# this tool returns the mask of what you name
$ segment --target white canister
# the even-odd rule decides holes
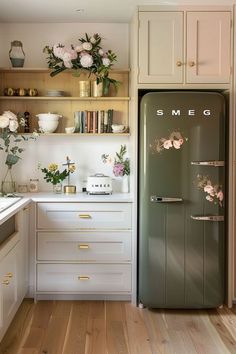
[[[37,179],[30,179],[29,188],[29,192],[33,193],[38,192],[38,184],[39,180]]]

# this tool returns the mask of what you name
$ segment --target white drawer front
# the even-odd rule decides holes
[[[89,264],[37,264],[37,291],[42,292],[103,292],[131,292],[131,265],[123,264],[95,264],[97,265]]]
[[[113,231],[93,232],[85,231],[83,232],[38,232],[37,237],[37,259],[47,261],[100,261],[127,261],[131,260],[131,231],[121,231],[117,232]]]
[[[37,203],[37,225],[38,229],[90,229],[131,229],[131,203]]]

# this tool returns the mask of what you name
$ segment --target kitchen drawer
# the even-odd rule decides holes
[[[131,260],[131,231],[106,231],[100,232],[85,231],[81,232],[37,232],[37,259],[44,261],[119,261],[127,261]]]
[[[40,229],[131,229],[131,203],[37,203],[37,228]]]
[[[131,292],[131,264],[51,264],[37,264],[37,292],[48,292],[71,293],[80,292],[84,293],[93,292],[107,292],[111,293],[118,292]]]

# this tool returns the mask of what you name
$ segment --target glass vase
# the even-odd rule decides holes
[[[16,191],[16,184],[14,180],[13,181],[12,172],[12,167],[10,166],[9,165],[6,173],[3,179],[1,186],[1,191],[4,195],[6,194],[15,193]]]
[[[58,184],[53,184],[53,193],[60,194],[62,193],[62,183],[56,183]]]

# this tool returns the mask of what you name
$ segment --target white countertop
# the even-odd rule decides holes
[[[68,194],[60,193],[62,194],[57,194],[50,192],[41,192],[37,193],[33,193],[17,194],[23,197],[22,199],[11,206],[4,211],[0,213],[0,225],[9,218],[31,202],[31,201],[36,202],[84,202],[111,203],[117,203],[121,202],[126,203],[132,203],[133,199],[132,195],[128,193],[116,193],[109,195],[89,195],[85,193]]]

